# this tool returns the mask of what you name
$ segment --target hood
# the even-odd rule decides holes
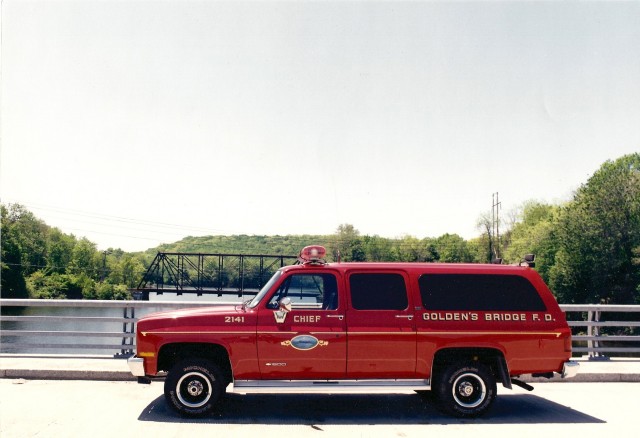
[[[167,311],[155,312],[140,318],[139,322],[164,319],[178,319],[186,317],[191,317],[208,316],[228,314],[235,314],[241,311],[241,305],[216,305],[209,307],[190,308]]]

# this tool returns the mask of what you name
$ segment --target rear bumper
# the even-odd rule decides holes
[[[563,369],[561,375],[562,378],[571,378],[576,376],[578,372],[580,367],[579,363],[578,363],[574,361],[568,361],[564,363]]]
[[[144,363],[144,359],[134,356],[129,358],[127,362],[131,372],[134,376],[139,377],[145,377]]]

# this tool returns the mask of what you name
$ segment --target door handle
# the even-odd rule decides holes
[[[397,315],[394,317],[399,318],[408,318],[406,319],[411,320],[413,319],[413,315]]]
[[[338,318],[339,320],[343,320],[344,316],[342,315],[328,315],[325,317],[330,318]]]

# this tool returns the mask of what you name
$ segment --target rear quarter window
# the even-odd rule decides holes
[[[546,307],[534,286],[524,277],[516,275],[460,274],[424,274],[419,279],[419,285],[422,302],[425,309],[433,310],[506,311],[546,311]]]

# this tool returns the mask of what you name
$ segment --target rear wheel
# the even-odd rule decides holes
[[[164,391],[166,401],[174,410],[183,415],[190,416],[204,416],[210,414],[224,392],[223,375],[215,364],[205,360],[189,359],[178,363],[170,370],[165,380]]]
[[[439,407],[447,413],[460,417],[476,417],[484,414],[490,407],[496,397],[496,382],[494,377],[486,366],[476,362],[455,364],[446,369],[434,388],[437,395]]]

